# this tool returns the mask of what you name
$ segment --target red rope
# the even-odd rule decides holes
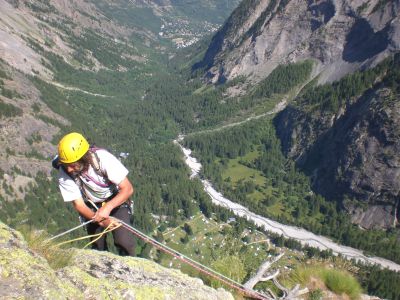
[[[237,290],[250,297],[254,299],[264,300],[268,299],[268,298],[254,291],[250,291],[219,276],[203,268],[194,262],[186,259],[178,253],[172,251],[155,242],[144,234],[140,233],[129,226],[123,222],[119,220],[123,227],[141,239],[153,245],[158,249],[167,253],[198,270],[203,273],[208,275],[224,283],[232,288]]]

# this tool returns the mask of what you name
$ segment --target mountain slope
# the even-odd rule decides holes
[[[44,0],[38,1],[0,0],[0,75],[1,135],[0,166],[1,174],[5,173],[7,178],[0,181],[16,193],[18,198],[23,198],[26,192],[18,192],[30,182],[35,182],[28,176],[35,176],[39,171],[49,174],[51,170],[48,160],[55,152],[55,141],[61,133],[66,131],[72,126],[79,131],[80,123],[85,122],[89,110],[91,115],[98,109],[86,104],[92,102],[102,108],[112,102],[115,107],[104,112],[103,121],[109,120],[110,110],[118,110],[118,105],[127,105],[119,101],[122,97],[131,104],[147,94],[146,89],[152,80],[153,72],[161,73],[165,68],[166,52],[175,50],[172,41],[177,35],[165,36],[158,35],[162,25],[179,27],[182,22],[186,27],[185,41],[209,33],[202,22],[207,22],[200,15],[206,14],[211,27],[216,28],[222,20],[218,15],[222,12],[228,14],[236,2],[232,1],[221,2],[209,1],[194,2],[184,6],[180,1],[84,1]],[[6,191],[0,191],[1,196],[8,198]],[[189,19],[197,13],[199,16],[192,21]],[[192,32],[196,28],[201,29],[196,33]],[[87,124],[83,124],[82,128],[87,128]]]
[[[331,86],[322,86],[311,89],[298,98],[296,102],[288,106],[275,120],[277,132],[281,139],[284,151],[312,176],[314,189],[329,199],[341,199],[341,205],[350,212],[354,222],[366,228],[380,227],[385,228],[395,227],[398,223],[399,203],[398,195],[400,190],[399,179],[400,172],[399,141],[400,135],[399,78],[399,55],[396,56],[368,72],[352,74]]]
[[[203,67],[207,72],[207,76],[213,82],[219,82],[234,78],[241,75],[249,76],[257,81],[266,77],[278,64],[295,62],[307,59],[313,59],[318,63],[316,70],[320,75],[319,79],[320,83],[333,81],[340,78],[350,72],[373,65],[400,48],[399,39],[400,21],[399,17],[400,1],[353,1],[343,0],[337,1],[325,0],[321,1],[281,0],[247,0],[242,2],[214,37],[203,60],[193,67],[196,68]]]
[[[33,3],[26,1],[9,1],[1,0],[0,34],[2,35],[2,48],[4,52],[3,59],[10,65],[26,74],[35,75],[48,80],[53,78],[54,73],[51,56],[56,55],[62,58],[64,62],[76,68],[81,68],[96,71],[100,69],[116,68],[132,64],[143,64],[146,60],[145,55],[138,49],[146,42],[149,46],[158,38],[151,31],[132,27],[121,26],[109,19],[91,3],[79,1],[41,1]],[[124,42],[126,46],[123,52],[114,46]],[[133,43],[141,40],[145,41],[140,44]],[[105,52],[109,57],[105,60]]]
[[[268,80],[268,75],[280,65],[292,65],[298,61],[310,60],[314,61],[312,76],[316,79],[306,86],[300,94],[275,120],[275,125],[285,153],[296,162],[311,177],[314,191],[338,203],[351,214],[353,222],[365,228],[390,228],[398,226],[399,202],[399,187],[398,183],[400,168],[398,150],[398,99],[397,80],[398,57],[392,58],[400,49],[400,1],[375,0],[371,1],[326,0],[318,1],[283,0],[250,0],[241,2],[219,31],[214,36],[202,60],[193,66],[193,70],[203,70],[205,79],[216,84],[244,76],[248,82],[260,85]]]

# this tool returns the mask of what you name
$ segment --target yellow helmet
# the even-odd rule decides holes
[[[77,161],[84,156],[89,149],[89,144],[87,140],[79,133],[74,132],[66,135],[61,139],[58,145],[58,154],[60,163],[72,163]]]

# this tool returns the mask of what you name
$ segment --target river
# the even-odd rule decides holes
[[[308,245],[323,250],[331,249],[335,255],[341,254],[344,258],[353,259],[365,263],[378,264],[385,268],[400,272],[400,265],[384,258],[367,256],[363,254],[363,252],[357,249],[335,243],[331,239],[317,235],[302,228],[282,224],[251,212],[249,209],[226,198],[222,194],[215,190],[211,183],[207,180],[202,179],[201,181],[205,190],[211,198],[214,204],[228,208],[237,216],[244,217],[258,226],[268,231],[282,235],[287,238],[291,238],[298,241],[303,245]],[[197,177],[202,166],[191,154],[191,150],[183,147],[180,143],[183,139],[183,136],[179,136],[177,140],[174,141],[175,144],[179,145],[185,157],[185,162],[191,170],[191,178]]]

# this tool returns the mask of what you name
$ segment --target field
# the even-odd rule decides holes
[[[250,227],[242,228],[240,239],[232,237],[231,233],[238,225],[236,218],[232,217],[225,223],[218,223],[212,218],[207,218],[200,213],[191,217],[189,221],[185,222],[174,228],[167,228],[162,234],[166,244],[171,248],[200,263],[222,274],[243,284],[256,272],[260,265],[267,260],[271,260],[280,253],[285,252],[284,256],[279,261],[272,265],[271,271],[279,269],[282,282],[289,287],[293,287],[293,282],[290,275],[293,271],[308,265],[323,268],[335,265],[340,269],[344,270],[349,269],[350,263],[340,258],[324,259],[313,258],[309,259],[304,253],[299,251],[277,246],[272,244],[267,234]],[[216,287],[223,286],[218,281],[200,273],[192,267],[169,255],[161,255],[153,248],[151,255],[154,258],[158,257],[159,262],[166,267],[179,269],[192,276],[200,276],[206,283]],[[243,266],[246,273],[241,280],[237,280],[234,273],[230,271],[236,267],[232,265],[221,269],[218,266],[217,261],[222,260],[230,256],[236,256],[239,264]],[[276,289],[271,282],[259,284],[264,288],[269,288]]]
[[[223,179],[226,183],[230,184],[233,189],[237,188],[239,183],[246,181],[247,182],[252,182],[255,187],[254,191],[246,195],[247,201],[251,202],[266,201],[265,199],[279,198],[279,201],[273,201],[267,208],[267,214],[276,217],[285,214],[289,215],[291,211],[285,210],[283,204],[284,198],[277,189],[273,188],[271,183],[262,173],[262,172],[253,168],[249,167],[260,154],[259,150],[254,150],[243,156],[228,160],[225,168],[222,174]]]
[[[208,219],[203,214],[199,213],[186,222],[174,228],[169,228],[163,232],[163,237],[167,245],[171,248],[198,262],[210,267],[214,261],[230,252],[241,253],[243,261],[252,260],[251,266],[255,268],[271,254],[269,240],[264,233],[257,231],[253,228],[244,228],[241,234],[241,239],[233,238],[232,232],[238,224],[236,218],[232,217],[225,223],[218,223],[212,218]],[[192,268],[182,264],[182,262],[167,255],[163,255],[161,261],[164,266],[181,269],[190,273],[193,272]]]

